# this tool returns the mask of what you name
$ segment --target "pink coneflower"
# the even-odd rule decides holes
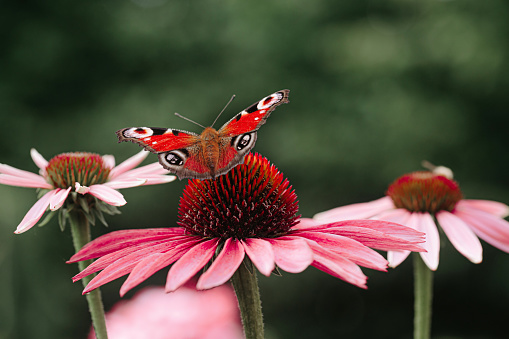
[[[314,216],[314,220],[321,223],[328,223],[346,219],[369,218],[396,222],[422,232],[426,233],[426,241],[423,245],[427,252],[420,252],[422,259],[431,270],[436,270],[439,263],[439,255],[440,241],[437,225],[439,225],[454,247],[463,255],[473,263],[480,263],[482,259],[482,247],[478,237],[505,252],[509,252],[509,222],[503,219],[509,214],[509,207],[502,203],[485,200],[473,200],[463,199],[458,183],[452,180],[452,171],[444,167],[434,167],[432,171],[421,171],[404,175],[397,179],[389,186],[386,196],[375,201],[344,206],[320,213]],[[409,251],[398,251],[388,251],[388,260],[391,267],[396,267],[409,256]]]
[[[222,284],[230,279],[247,256],[263,275],[269,276],[276,266],[285,271],[295,273],[303,271],[310,265],[357,286],[365,288],[366,278],[358,265],[384,271],[387,266],[386,260],[368,246],[385,250],[403,250],[418,251],[422,250],[417,244],[422,242],[422,233],[390,222],[371,220],[343,221],[326,225],[318,225],[310,220],[299,221],[297,214],[298,208],[295,192],[280,172],[263,157],[251,154],[246,157],[245,163],[236,167],[227,174],[215,180],[190,180],[180,201],[178,227],[116,231],[102,236],[88,244],[71,258],[69,262],[100,258],[72,279],[76,281],[94,272],[102,270],[85,289],[83,294],[130,272],[120,291],[121,296],[162,268],[174,263],[169,271],[166,286],[166,292],[174,291],[186,282],[213,259],[212,263],[199,279],[197,289],[208,289]]]
[[[131,299],[118,302],[106,315],[106,325],[109,339],[240,339],[244,338],[240,318],[239,310],[233,290],[225,285],[206,291],[199,291],[188,286],[184,286],[174,293],[164,294],[164,287],[147,287],[136,293]],[[89,339],[96,339],[94,331],[89,334]]]
[[[66,201],[75,206],[80,206],[87,218],[93,223],[96,217],[104,222],[102,212],[112,214],[117,212],[114,206],[121,206],[127,203],[124,198],[116,189],[164,183],[175,180],[175,176],[166,176],[168,172],[156,163],[133,169],[143,161],[149,152],[143,151],[116,166],[114,157],[110,155],[101,156],[93,153],[77,152],[59,154],[47,162],[36,150],[32,148],[31,157],[40,170],[40,175],[14,168],[8,165],[0,164],[0,183],[13,186],[37,188],[41,190],[41,197],[28,212],[16,229],[15,233],[22,233],[30,229],[38,222],[49,207],[50,211],[60,210],[63,225],[67,216]]]

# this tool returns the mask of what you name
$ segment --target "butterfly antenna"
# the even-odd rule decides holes
[[[175,113],[175,115],[181,118],[197,125],[203,128],[207,128],[206,127],[188,118],[183,116],[178,113]]]
[[[222,110],[218,115],[212,124],[211,127],[214,125],[220,116],[225,110],[233,100],[235,98],[235,94],[234,96],[233,94],[231,98]]]

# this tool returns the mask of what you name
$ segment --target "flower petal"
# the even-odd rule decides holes
[[[328,223],[341,220],[360,219],[366,219],[386,210],[393,209],[395,208],[391,198],[387,196],[370,202],[353,204],[336,208],[316,214],[313,218],[314,219],[322,223]]]
[[[493,246],[509,253],[509,222],[492,214],[482,211],[473,209],[469,210],[464,210],[456,209],[453,213],[467,223],[478,236]]]
[[[101,256],[140,244],[151,244],[149,242],[163,240],[170,241],[176,238],[181,240],[185,230],[182,228],[174,227],[172,228],[138,229],[114,231],[101,236],[88,243],[84,246],[66,262],[70,263],[97,258]]]
[[[36,165],[37,166],[42,170],[45,170],[48,164],[48,161],[37,151],[33,148],[30,151],[30,152],[32,159]]]
[[[325,249],[338,254],[350,260],[356,264],[372,269],[385,271],[387,267],[387,262],[384,257],[375,251],[355,240],[345,237],[337,235],[317,232],[301,232],[297,235],[313,241]]]
[[[270,276],[275,267],[274,252],[271,245],[268,241],[262,239],[252,238],[248,238],[241,241],[242,244],[246,253],[250,259],[260,272],[266,276]]]
[[[333,276],[348,282],[359,287],[366,289],[366,284],[367,278],[356,264],[349,260],[335,253],[328,251],[317,244],[313,244],[309,243],[312,249],[314,258],[312,265],[313,266]]]
[[[197,243],[190,239],[187,242],[183,242],[176,246],[171,242],[163,242],[156,244],[150,244],[138,250],[132,252],[128,249],[102,257],[94,262],[73,278],[74,282],[92,273],[104,268],[104,270],[91,280],[82,293],[84,294],[109,282],[133,271],[136,266],[148,256],[157,253],[163,253],[166,264],[169,265],[179,258],[188,248]],[[110,262],[116,258],[117,260]]]
[[[313,261],[313,252],[309,247],[307,242],[303,239],[296,239],[288,237],[281,237],[277,238],[270,238],[266,239],[272,246],[274,253],[275,262],[277,266],[286,271],[292,273],[299,273],[305,270]]]
[[[500,202],[485,200],[464,199],[459,201],[456,205],[456,209],[471,209],[473,208],[481,210],[499,217],[504,218],[509,215],[509,206]]]
[[[51,212],[59,209],[63,204],[67,198],[69,193],[72,188],[73,187],[69,187],[69,188],[65,190],[63,189],[56,189],[56,192],[50,200],[49,204]]]
[[[155,253],[138,262],[120,289],[120,296],[124,295],[131,289],[147,279],[154,274],[154,273],[178,260],[188,249],[198,243],[193,239],[188,239],[188,241],[176,246],[170,251],[163,253]]]
[[[109,178],[112,179],[132,169],[137,166],[148,156],[149,152],[144,150],[143,150],[131,157],[112,169],[110,173]]]
[[[105,202],[111,205],[116,206],[122,206],[127,203],[122,194],[112,188],[101,184],[93,185],[89,186],[90,191],[88,193]]]
[[[420,252],[421,257],[428,267],[431,270],[435,271],[438,267],[439,261],[440,240],[437,227],[429,213],[425,213],[413,212],[408,222],[408,226],[418,230],[426,234],[426,242],[421,246],[428,252]]]
[[[441,211],[436,214],[437,220],[447,236],[449,240],[457,250],[473,263],[480,263],[482,260],[482,253],[483,253],[481,244],[478,238],[465,222],[455,215],[447,211]]]
[[[102,158],[104,162],[106,167],[110,169],[113,169],[115,166],[115,159],[113,155],[103,155]]]
[[[411,252],[406,250],[402,250],[404,251],[388,251],[387,258],[387,259],[389,263],[389,267],[394,268],[401,264],[408,256]]]
[[[131,179],[126,179],[120,180],[114,179],[103,184],[105,186],[109,187],[113,189],[118,189],[134,187],[139,186],[146,184],[147,180],[145,179],[141,179],[133,178]]]
[[[48,192],[37,201],[28,212],[23,219],[19,225],[14,233],[19,234],[24,232],[33,227],[40,219],[46,210],[52,198],[56,193],[56,189]]]
[[[164,175],[170,173],[169,171],[165,169],[157,162],[151,164],[145,165],[131,170],[118,175],[114,178],[127,177],[143,177],[147,175]]]
[[[174,264],[169,271],[165,288],[166,292],[171,292],[177,289],[186,282],[200,270],[212,257],[218,245],[219,239],[210,239],[212,240],[205,241],[198,244],[193,247]]]
[[[27,178],[16,176],[5,174],[0,174],[0,183],[3,184],[12,186],[27,187],[36,188],[51,189],[55,188],[51,184],[47,183],[41,176],[39,179],[31,178]]]
[[[229,238],[226,241],[222,250],[205,273],[203,273],[197,283],[197,289],[200,290],[209,289],[221,285],[230,279],[241,264],[245,256],[245,252],[241,242],[235,239]]]

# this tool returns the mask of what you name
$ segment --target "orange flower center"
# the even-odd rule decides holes
[[[412,212],[428,212],[433,214],[441,210],[452,211],[458,201],[462,200],[462,194],[460,189],[458,183],[444,176],[425,171],[421,171],[404,175],[395,180],[389,187],[386,194],[391,197],[394,203],[397,208],[404,208]]]
[[[107,167],[102,157],[98,154],[82,152],[74,152],[72,153],[63,153],[52,158],[49,162],[46,168],[46,177],[49,183],[56,188],[63,188],[74,187],[76,182],[83,186],[89,186],[95,184],[101,184],[107,181],[111,168]]]

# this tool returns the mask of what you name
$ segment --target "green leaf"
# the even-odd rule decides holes
[[[91,225],[95,226],[95,214],[91,211],[88,213],[84,213],[84,214],[86,217],[88,221]]]
[[[58,220],[61,231],[64,231],[65,229],[67,220],[69,216],[69,210],[65,208],[61,208],[60,211],[60,213],[58,213]]]
[[[54,216],[57,212],[55,211],[50,211],[50,212],[46,214],[45,218],[37,225],[40,227],[45,226]]]
[[[79,204],[85,213],[86,214],[90,212],[90,209],[88,203],[85,198],[79,197],[78,196],[78,200]]]
[[[94,209],[95,214],[100,221],[104,226],[108,227],[108,225],[101,210],[97,209]]]

